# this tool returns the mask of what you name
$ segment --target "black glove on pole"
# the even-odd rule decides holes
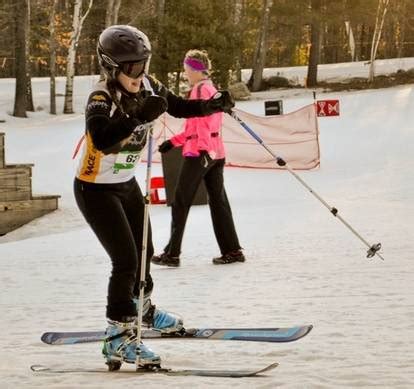
[[[156,119],[166,111],[168,107],[168,102],[164,97],[155,95],[148,95],[140,102],[134,99],[128,100],[124,107],[125,111],[129,117],[137,119],[143,122],[150,122]]]
[[[236,105],[233,98],[229,92],[225,90],[220,90],[206,102],[205,111],[206,115],[218,112],[223,112],[230,113],[232,108]]]
[[[142,107],[137,117],[147,122],[150,122],[156,119],[166,111],[168,107],[168,102],[163,96],[152,95],[145,98]]]

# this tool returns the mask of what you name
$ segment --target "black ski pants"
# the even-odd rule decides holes
[[[125,321],[125,318],[138,315],[136,305],[133,301],[133,297],[138,297],[141,266],[144,208],[144,200],[139,186],[134,178],[127,182],[114,184],[97,184],[81,181],[76,178],[74,184],[74,192],[78,207],[111,259],[112,265],[112,271],[109,279],[106,316],[110,319],[118,321]],[[148,230],[146,267],[146,282],[145,293],[152,291],[153,284],[150,272],[150,260],[153,255],[153,249],[151,227],[149,223]]]
[[[175,196],[172,206],[172,211],[171,232],[170,239],[164,250],[168,255],[176,257],[180,255],[183,236],[188,215],[190,208],[198,188],[202,180],[204,180],[208,195],[209,206],[215,235],[217,241],[222,255],[241,248],[238,239],[234,224],[231,208],[225,191],[223,174],[225,159],[213,160],[207,158],[206,153],[202,152],[201,156],[197,157],[185,157],[177,182],[175,192]]]

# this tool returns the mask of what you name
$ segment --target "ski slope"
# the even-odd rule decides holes
[[[241,243],[248,262],[221,266],[213,266],[210,259],[218,253],[207,205],[191,208],[183,245],[182,266],[176,269],[151,266],[155,285],[153,301],[160,306],[181,314],[188,326],[284,327],[299,324],[313,324],[314,328],[308,336],[294,343],[274,344],[231,342],[146,342],[163,358],[163,366],[175,368],[211,368],[262,367],[277,360],[279,367],[262,378],[229,379],[201,377],[136,376],[111,374],[36,375],[28,369],[33,364],[73,367],[102,368],[103,362],[99,343],[64,346],[48,346],[40,342],[40,334],[47,331],[99,330],[105,327],[106,284],[110,268],[107,256],[77,209],[72,194],[73,167],[72,151],[83,131],[83,106],[93,77],[78,77],[75,86],[75,114],[52,116],[44,110],[29,114],[30,119],[11,118],[13,89],[11,80],[1,80],[0,116],[7,120],[0,127],[6,134],[6,163],[33,163],[33,194],[61,194],[60,209],[0,238],[0,328],[3,357],[0,364],[0,388],[112,388],[116,387],[185,388],[275,388],[368,388],[410,388],[414,386],[414,294],[413,289],[414,259],[414,156],[414,85],[379,90],[318,94],[317,98],[339,98],[342,116],[320,119],[321,168],[298,174],[368,241],[382,243],[385,260],[365,258],[366,247],[319,202],[287,172],[252,169],[228,168],[225,172],[225,181]],[[312,91],[302,90],[257,93],[253,100],[236,104],[238,108],[263,115],[265,99],[283,99],[285,113],[312,102]],[[151,206],[151,215],[156,253],[161,251],[169,236],[170,207]],[[42,79],[34,81],[35,105],[47,107],[48,84]],[[145,168],[143,164],[136,175],[144,187]],[[152,175],[161,175],[161,167],[155,164]]]

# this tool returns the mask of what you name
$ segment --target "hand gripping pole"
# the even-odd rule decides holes
[[[249,126],[233,111],[228,111],[229,115],[233,117],[259,144],[265,148],[268,153],[272,155],[278,165],[285,168],[315,197],[338,219],[359,239],[368,247],[367,254],[367,258],[371,258],[376,255],[383,260],[385,260],[378,251],[381,249],[381,243],[371,244],[366,241],[354,228],[339,215],[339,211],[334,207],[332,207],[317,193],[295,172],[293,170],[285,160],[279,156],[277,156]]]

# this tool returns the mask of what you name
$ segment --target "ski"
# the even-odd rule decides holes
[[[164,334],[152,329],[142,330],[142,339],[187,339],[210,340],[231,340],[246,341],[269,342],[288,342],[295,341],[307,335],[312,329],[313,325],[304,325],[284,328],[195,328],[187,329],[171,334]],[[44,343],[52,345],[75,344],[102,341],[105,335],[104,331],[87,331],[83,332],[46,332],[42,334],[41,339]]]
[[[278,366],[278,363],[273,363],[261,369],[247,369],[225,370],[221,369],[217,370],[191,369],[178,370],[166,368],[157,368],[152,370],[146,369],[141,369],[135,370],[131,369],[127,369],[112,371],[102,368],[86,368],[78,367],[70,368],[50,367],[42,365],[34,365],[30,366],[31,370],[36,373],[54,374],[73,373],[77,373],[81,374],[86,373],[95,373],[134,374],[142,375],[143,374],[164,374],[170,376],[192,376],[215,377],[226,377],[233,378],[252,377],[259,376],[274,369]]]

